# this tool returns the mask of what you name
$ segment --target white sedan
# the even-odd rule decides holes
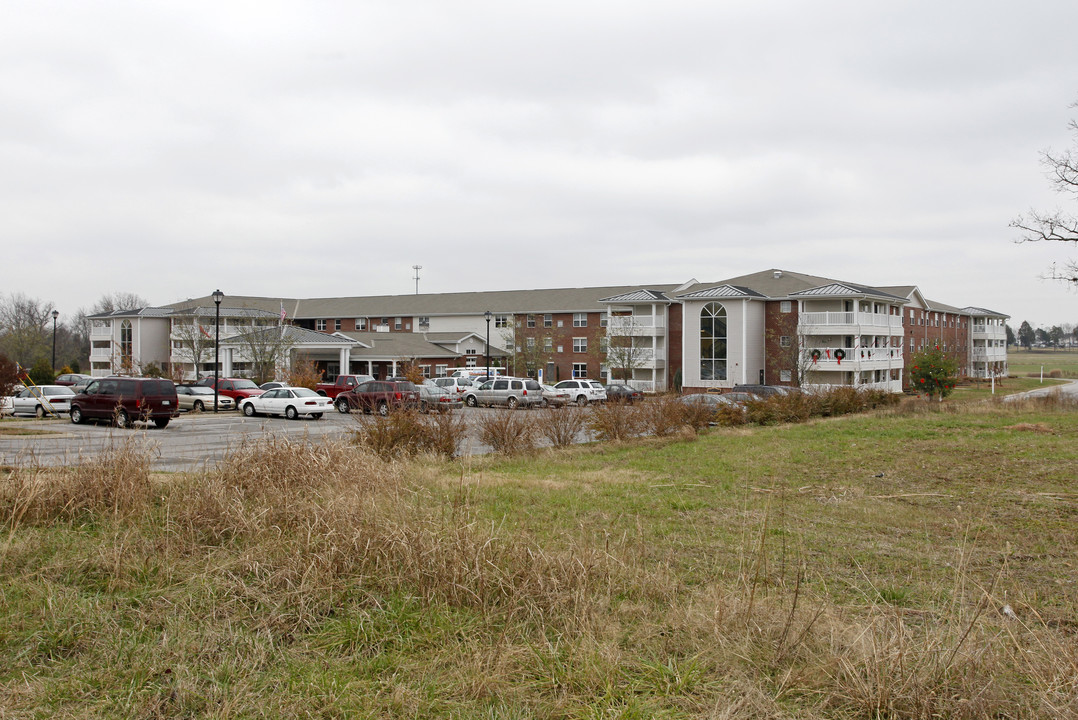
[[[332,409],[332,399],[318,394],[312,390],[300,387],[287,387],[269,390],[258,396],[242,399],[239,409],[245,416],[252,417],[258,415],[282,415],[290,419],[296,419],[301,415],[308,415],[314,419],[319,419],[328,410]]]
[[[67,413],[70,409],[70,402],[76,393],[69,387],[60,385],[41,385],[26,388],[12,397],[10,411],[14,414],[33,414],[40,418],[52,414]]]

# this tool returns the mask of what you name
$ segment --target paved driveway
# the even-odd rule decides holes
[[[319,439],[344,437],[360,423],[371,421],[370,417],[360,413],[342,414],[332,411],[319,420],[304,418],[292,421],[281,418],[245,417],[236,412],[212,413],[186,413],[175,419],[164,429],[139,424],[133,429],[119,429],[103,423],[74,425],[65,415],[60,419],[4,421],[0,426],[6,430],[24,429],[43,433],[32,435],[0,434],[0,465],[12,465],[36,462],[45,465],[72,465],[129,442],[137,444],[153,456],[152,468],[161,471],[179,471],[214,465],[234,447],[267,436]],[[468,454],[484,454],[490,450],[476,439],[475,425],[478,418],[495,410],[484,408],[466,408],[461,412],[468,423],[468,432],[461,445],[461,452]],[[567,412],[583,411],[576,408],[566,408]]]
[[[1007,396],[1004,401],[1012,401],[1018,399],[1036,397],[1043,397],[1057,392],[1066,397],[1074,399],[1078,399],[1078,381],[1072,380],[1065,384],[1053,384],[1025,392]]]

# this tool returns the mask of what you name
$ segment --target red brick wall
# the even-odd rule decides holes
[[[535,337],[537,342],[542,342],[543,337],[551,336],[553,347],[550,360],[555,366],[554,376],[546,375],[543,379],[550,383],[572,378],[573,363],[587,363],[587,377],[597,379],[600,374],[601,357],[599,338],[606,330],[600,327],[600,318],[604,316],[605,312],[587,312],[587,327],[573,327],[573,313],[551,313],[551,327],[544,327],[544,313],[534,313],[536,328],[527,328],[527,314],[518,314],[514,318],[520,320],[518,342],[522,347],[527,337]],[[576,336],[587,338],[588,351],[584,353],[573,353],[573,340]],[[562,346],[562,352],[558,353],[558,346]],[[558,327],[560,321],[562,326]]]
[[[797,335],[798,317],[797,302],[791,302],[791,311],[786,313],[781,312],[781,301],[766,301],[765,306],[765,385],[797,385],[798,374],[799,339]],[[780,380],[782,370],[790,371],[791,381],[784,382]],[[790,345],[783,348],[780,341],[783,336],[790,338]]]
[[[671,304],[668,309],[667,358],[668,362],[667,371],[667,387],[671,390],[675,389],[674,376],[677,371],[682,369],[683,361],[683,338],[684,334],[683,305],[679,304]]]

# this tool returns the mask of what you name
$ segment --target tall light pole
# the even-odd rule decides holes
[[[53,309],[51,315],[53,322],[53,331],[52,354],[52,368],[54,375],[56,371],[56,345],[57,325],[57,321],[59,314],[58,310]]]
[[[486,344],[485,348],[486,362],[486,374],[490,376],[490,347],[489,343],[490,333],[490,322],[493,316],[492,312],[488,310],[484,314],[486,322]]]
[[[219,346],[220,324],[219,320],[220,316],[220,305],[223,299],[224,295],[218,288],[212,295],[215,305],[215,355],[214,378],[214,413],[218,413],[219,383]]]

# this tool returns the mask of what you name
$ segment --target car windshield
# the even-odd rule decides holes
[[[257,385],[253,381],[244,379],[238,380],[233,380],[233,388],[237,390],[255,389],[259,389]]]

